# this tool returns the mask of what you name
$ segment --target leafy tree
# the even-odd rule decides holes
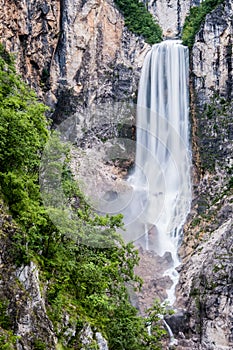
[[[6,172],[12,170],[16,170],[20,172],[32,173],[38,170],[38,166],[40,161],[40,154],[48,137],[47,123],[44,114],[47,108],[42,104],[38,102],[35,93],[27,87],[16,73],[12,58],[6,54],[3,47],[0,45],[0,111],[1,115],[0,124],[1,137],[0,144],[0,151],[1,171]]]
[[[41,103],[39,103],[35,95],[20,78],[15,71],[13,58],[5,52],[3,46],[0,46],[0,131],[1,135],[0,142],[0,182],[1,190],[5,197],[9,205],[11,210],[21,223],[26,227],[36,220],[39,213],[41,211],[39,199],[38,174],[38,169],[40,162],[40,155],[48,138],[48,125],[44,113],[47,108]]]

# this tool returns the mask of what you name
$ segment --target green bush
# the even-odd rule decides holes
[[[159,341],[163,332],[162,327],[157,319],[153,318],[154,331],[152,337],[148,336],[146,320],[139,316],[136,309],[131,305],[126,284],[130,283],[133,288],[139,289],[142,281],[134,274],[134,268],[138,261],[138,253],[131,244],[125,244],[117,233],[117,229],[122,226],[122,219],[120,215],[112,217],[101,217],[94,213],[88,205],[74,180],[67,160],[62,166],[59,162],[61,153],[68,157],[69,149],[60,142],[58,136],[49,135],[48,124],[44,115],[46,107],[38,101],[33,92],[26,86],[15,72],[13,60],[0,45],[0,159],[1,163],[0,176],[0,191],[8,205],[13,217],[20,227],[15,236],[11,237],[13,245],[11,255],[13,263],[24,264],[33,259],[39,265],[42,279],[46,286],[46,304],[48,313],[54,325],[60,343],[71,349],[78,348],[80,342],[78,333],[87,322],[96,330],[100,330],[108,340],[110,350],[139,350],[143,349],[154,350],[160,348]],[[40,195],[39,180],[39,169],[43,149],[49,139],[51,143],[50,154],[52,160],[48,165],[61,170],[62,188],[68,203],[72,203],[72,198],[79,198],[79,207],[70,207],[69,215],[76,218],[77,226],[70,225],[70,217],[65,215],[65,211],[57,205],[49,209],[63,222],[63,226],[58,229],[51,219],[47,209],[43,205]],[[5,334],[0,337],[1,348],[12,349],[8,338]],[[107,249],[99,248],[96,243],[101,239],[111,243]],[[35,348],[41,349],[46,348],[46,344],[39,340],[35,340]],[[8,319],[4,314],[0,321],[0,326],[8,326]],[[67,330],[76,328],[77,334],[67,338]],[[53,185],[54,175],[51,171],[51,177],[47,179],[47,185]],[[69,325],[64,325],[64,316],[69,315]],[[0,311],[5,311],[5,304],[0,304]],[[163,313],[157,304],[156,313]],[[55,205],[61,198],[54,198]],[[91,245],[86,245],[87,239]]]
[[[125,24],[129,30],[138,35],[142,35],[147,43],[151,44],[151,45],[162,41],[162,31],[159,25],[155,21],[153,17],[147,10],[142,2],[138,0],[115,0],[115,2],[119,8],[123,15],[125,19]]]
[[[7,313],[8,303],[6,300],[0,300],[0,327],[6,330],[7,330],[10,328],[11,322],[10,324],[10,319]]]
[[[0,331],[0,349],[3,350],[13,350],[17,347],[15,346],[17,339],[19,339],[20,338],[14,335],[13,335],[12,331],[2,332],[1,328]]]
[[[182,38],[183,44],[188,46],[190,49],[194,45],[195,37],[199,30],[201,25],[204,21],[207,14],[211,12],[214,8],[224,2],[222,1],[224,0],[205,0],[198,6],[192,7],[190,10],[190,14],[186,17],[182,33]]]
[[[1,191],[5,198],[15,218],[27,229],[31,227],[32,223],[39,220],[41,210],[39,198],[38,174],[38,170],[40,162],[40,156],[44,146],[48,138],[48,124],[44,115],[47,108],[43,104],[38,102],[36,96],[20,78],[15,71],[13,58],[5,52],[4,48],[0,44],[0,132],[1,136],[0,141],[0,183]]]

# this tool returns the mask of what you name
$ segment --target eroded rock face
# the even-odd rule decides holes
[[[85,350],[89,348],[93,348],[93,346],[97,345],[99,350],[108,350],[108,346],[107,342],[100,332],[99,334],[99,332],[94,333],[89,324],[86,324],[82,330],[80,336],[80,340],[82,344],[83,348],[82,346],[81,350]]]
[[[182,28],[186,17],[189,11],[192,6],[197,6],[200,4],[201,0],[167,0],[144,0],[143,2],[156,19],[163,30],[163,34],[165,38],[169,38],[180,37]]]
[[[141,248],[139,243],[137,241],[135,245],[139,248],[140,264],[135,269],[136,274],[143,279],[143,285],[141,291],[136,294],[135,298],[133,298],[133,293],[131,297],[134,302],[136,307],[139,309],[141,314],[145,314],[146,309],[153,306],[155,300],[159,300],[163,302],[168,298],[167,291],[173,286],[173,282],[169,276],[165,274],[167,270],[172,267],[173,263],[171,254],[167,252],[161,257],[157,255],[154,251],[146,251]]]
[[[233,222],[232,219],[228,219],[223,225],[209,235],[205,236],[206,241],[202,242],[195,251],[182,269],[179,287],[179,297],[176,305],[181,306],[187,310],[191,316],[187,337],[192,339],[194,333],[200,345],[199,349],[208,350],[232,349],[233,343],[232,323],[233,305],[232,301],[233,285],[233,271],[232,267],[233,259],[232,252],[233,244],[231,234]]]
[[[184,335],[180,334],[178,349],[223,350],[231,350],[233,345],[232,315],[233,311],[232,292],[233,281],[232,274],[233,250],[232,229],[233,225],[232,156],[233,152],[232,137],[232,104],[231,100],[232,92],[232,29],[231,17],[233,6],[232,2],[228,0],[207,15],[206,19],[197,35],[191,56],[191,67],[192,71],[191,82],[191,94],[193,117],[193,141],[195,145],[195,155],[194,159],[198,175],[194,177],[193,188],[193,203],[191,212],[185,227],[184,239],[180,252],[183,262],[180,272],[180,280],[177,290],[177,307],[185,309],[190,316]]]
[[[45,301],[41,294],[39,276],[37,266],[31,262],[30,265],[24,266],[22,268],[18,268],[15,272],[15,280],[20,284],[22,289],[15,296],[15,312],[17,307],[18,316],[16,320],[16,334],[20,336],[17,348],[19,350],[31,350],[39,342],[51,350],[55,348],[56,339],[52,323],[48,318],[45,306]]]
[[[0,19],[0,36],[1,40],[5,45],[7,50],[11,52],[15,55],[17,68],[24,78],[36,91],[40,96],[50,88],[49,75],[51,65],[57,46],[60,34],[60,0],[51,0],[47,1],[41,0],[7,0],[9,1],[1,0],[0,3],[1,8]]]
[[[48,104],[54,108],[57,103],[57,108],[53,117],[59,122],[77,110],[82,110],[94,102],[98,104],[110,100],[135,99],[140,71],[144,57],[150,46],[127,30],[124,25],[124,19],[114,5],[113,0],[55,0],[13,1],[0,1],[3,10],[0,15],[0,27],[1,39],[9,51],[15,53],[18,70],[43,99]]]
[[[118,100],[135,99],[139,77],[141,67],[146,53],[150,47],[141,39],[129,32],[124,26],[124,21],[122,16],[116,8],[112,0],[89,0],[85,2],[78,0],[72,1],[66,0],[64,4],[64,10],[62,16],[62,25],[63,33],[55,55],[51,71],[52,83],[52,93],[58,97],[58,104],[54,116],[55,120],[59,122],[62,118],[62,113],[68,109],[69,114],[78,110],[82,110],[94,103],[99,104]],[[64,97],[69,102],[64,103]]]
[[[195,90],[198,96],[197,99],[199,106],[203,106],[205,102],[209,101],[211,97],[215,96],[216,94],[231,99],[233,93],[232,88],[232,41],[233,29],[232,25],[233,5],[232,1],[226,0],[223,4],[219,6],[207,16],[205,21],[196,37],[195,43],[192,52],[192,59],[193,65],[192,70]]]

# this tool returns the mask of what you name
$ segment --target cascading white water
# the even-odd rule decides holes
[[[166,252],[171,252],[174,264],[170,271],[165,271],[173,280],[173,287],[168,293],[168,298],[173,303],[175,286],[177,279],[177,274],[175,269],[179,264],[177,253],[178,244],[181,237],[183,225],[190,208],[191,195],[190,176],[190,159],[188,114],[189,110],[188,99],[188,49],[176,40],[169,40],[153,46],[145,59],[140,80],[137,106],[137,137],[135,173],[130,179],[136,195],[138,208],[143,208],[138,216],[137,227],[144,226],[144,230],[148,231],[145,235],[145,248],[154,250],[161,256]]]
[[[124,216],[125,229],[121,232],[126,242],[132,241],[146,250],[152,250],[162,257],[166,251],[171,254],[165,262],[161,269],[161,275],[165,270],[165,275],[170,276],[173,282],[172,288],[167,291],[168,299],[172,305],[175,299],[175,287],[178,280],[178,274],[175,269],[179,264],[177,252],[182,233],[182,227],[190,209],[191,197],[190,172],[189,126],[188,117],[188,49],[181,45],[180,41],[169,40],[153,46],[145,59],[140,80],[137,107],[137,133],[135,170],[125,185],[115,182],[110,190],[99,181],[98,171],[84,172],[84,177],[80,180],[90,184],[89,190],[84,189],[84,193],[89,193],[97,210],[101,213],[117,214],[121,212]],[[104,163],[108,159],[126,159],[133,154],[131,148],[133,140],[128,144],[117,138],[116,142],[104,143],[106,148],[103,154]],[[94,149],[93,157],[86,164],[88,170],[92,168],[96,154],[96,149]],[[104,113],[106,107],[95,111],[94,115],[98,117]],[[111,115],[115,116],[118,124],[118,114],[113,110]],[[98,195],[98,187],[103,187]],[[95,189],[93,192],[93,184],[95,184]]]

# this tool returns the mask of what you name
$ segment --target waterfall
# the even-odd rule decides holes
[[[141,246],[145,250],[153,251],[163,259],[157,259],[161,262],[160,271],[171,278],[173,285],[167,292],[171,305],[175,298],[175,287],[178,280],[178,275],[176,268],[179,264],[179,259],[177,254],[179,243],[182,237],[182,228],[190,209],[191,197],[190,172],[190,159],[188,109],[188,48],[184,47],[179,40],[167,40],[159,44],[154,45],[145,57],[140,80],[137,105],[137,127],[135,168],[133,174],[125,181],[108,181],[105,175],[103,184],[100,180],[103,174],[99,159],[105,160],[133,158],[134,140],[116,138],[110,142],[103,143],[103,149],[93,147],[93,155],[88,148],[86,163],[82,158],[79,168],[79,174],[83,174],[80,179],[80,183],[85,182],[84,192],[89,194],[92,199],[91,203],[99,213],[118,214],[123,213],[125,228],[119,231],[126,242],[134,241],[137,246]],[[117,105],[110,111],[108,105],[96,107],[90,112],[85,120],[91,120],[93,113],[94,117],[93,126],[97,125],[96,130],[100,128],[99,122],[106,111],[107,121],[110,115],[111,125],[115,119],[118,125],[122,110],[128,114],[130,109]],[[82,164],[85,171],[80,171]],[[106,123],[105,118],[102,125]]]
[[[177,253],[178,245],[182,235],[182,227],[190,208],[191,195],[190,174],[189,124],[188,119],[189,108],[188,83],[188,49],[177,40],[168,40],[158,44],[154,45],[146,57],[143,65],[139,87],[137,107],[137,137],[135,171],[129,180],[134,189],[136,201],[134,212],[138,212],[136,225],[130,229],[140,228],[144,235],[141,239],[145,249],[153,250],[161,256],[166,252],[170,252],[173,260],[173,267],[165,273],[171,276],[174,283],[172,288],[168,293],[168,299],[173,300],[175,285],[179,276],[175,269],[179,264]]]

